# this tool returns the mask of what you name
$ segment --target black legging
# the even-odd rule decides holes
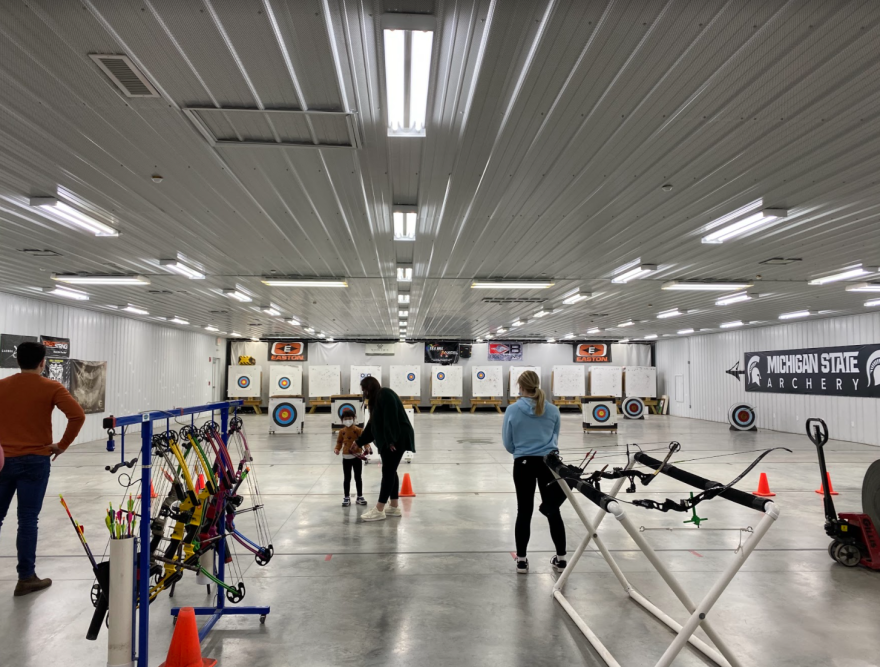
[[[362,483],[362,460],[359,458],[343,459],[344,483],[344,497],[350,497],[350,485],[353,470],[354,476],[358,498],[363,496]]]
[[[540,456],[527,456],[514,459],[513,475],[516,491],[518,509],[515,530],[517,557],[526,558],[530,534],[530,527],[534,506],[535,485],[538,485],[542,503],[539,509],[548,519],[551,537],[553,541],[558,555],[564,555],[566,551],[566,542],[565,527],[559,509],[566,499],[565,493],[556,481],[552,473]]]
[[[382,464],[382,476],[378,503],[382,504],[386,503],[389,499],[398,500],[400,484],[397,471],[405,451],[402,447],[397,447],[395,451],[388,449],[379,451]]]

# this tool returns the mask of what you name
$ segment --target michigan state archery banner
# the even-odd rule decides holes
[[[860,397],[880,397],[880,344],[867,345],[753,352],[745,353],[745,389],[749,392],[809,394]]]

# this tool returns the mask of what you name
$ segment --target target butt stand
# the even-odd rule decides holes
[[[706,616],[780,514],[773,501],[728,487],[719,493],[719,497],[763,513],[758,525],[737,551],[734,558],[702,600],[695,604],[667,566],[659,557],[624,510],[624,503],[615,499],[626,477],[620,476],[607,494],[580,478],[581,469],[563,463],[556,452],[546,455],[545,460],[587,530],[587,534],[580,544],[553,588],[553,595],[609,667],[622,667],[610,651],[568,601],[563,593],[566,582],[590,542],[594,541],[601,554],[627,594],[635,601],[676,633],[675,638],[656,663],[656,667],[669,667],[687,643],[721,667],[742,667],[737,657],[723,641]],[[623,527],[653,567],[691,615],[683,626],[651,602],[630,583],[596,531],[607,514],[611,514]],[[624,471],[630,471],[636,462],[702,491],[723,488],[722,484],[708,480],[670,465],[639,452],[630,459]],[[591,522],[576,499],[572,489],[576,489],[600,509]],[[693,635],[698,627],[702,627],[714,647]]]

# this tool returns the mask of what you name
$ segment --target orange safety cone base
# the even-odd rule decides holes
[[[754,495],[761,497],[773,497],[777,495],[770,491],[768,479],[766,473],[761,472],[759,480],[758,490],[754,492]]]
[[[158,667],[213,667],[217,664],[217,660],[204,658],[201,655],[200,644],[194,610],[192,607],[180,608],[166,660]]]
[[[400,498],[407,497],[417,497],[413,490],[410,474],[406,473],[404,477],[401,489],[399,495]]]
[[[826,482],[829,490],[829,494],[833,496],[839,495],[839,492],[834,491],[830,476],[830,472],[826,472]],[[815,491],[816,494],[824,495],[824,485]]]

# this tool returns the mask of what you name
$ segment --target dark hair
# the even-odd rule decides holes
[[[20,369],[25,370],[32,370],[36,369],[46,356],[46,348],[42,343],[34,342],[23,342],[17,346],[15,354]]]
[[[361,380],[360,385],[366,399],[372,415],[374,411],[379,392],[382,388],[380,382],[374,377],[368,376]]]
[[[345,407],[342,411],[341,415],[343,419],[347,417],[351,417],[352,419],[356,418],[356,413],[351,408]]]

